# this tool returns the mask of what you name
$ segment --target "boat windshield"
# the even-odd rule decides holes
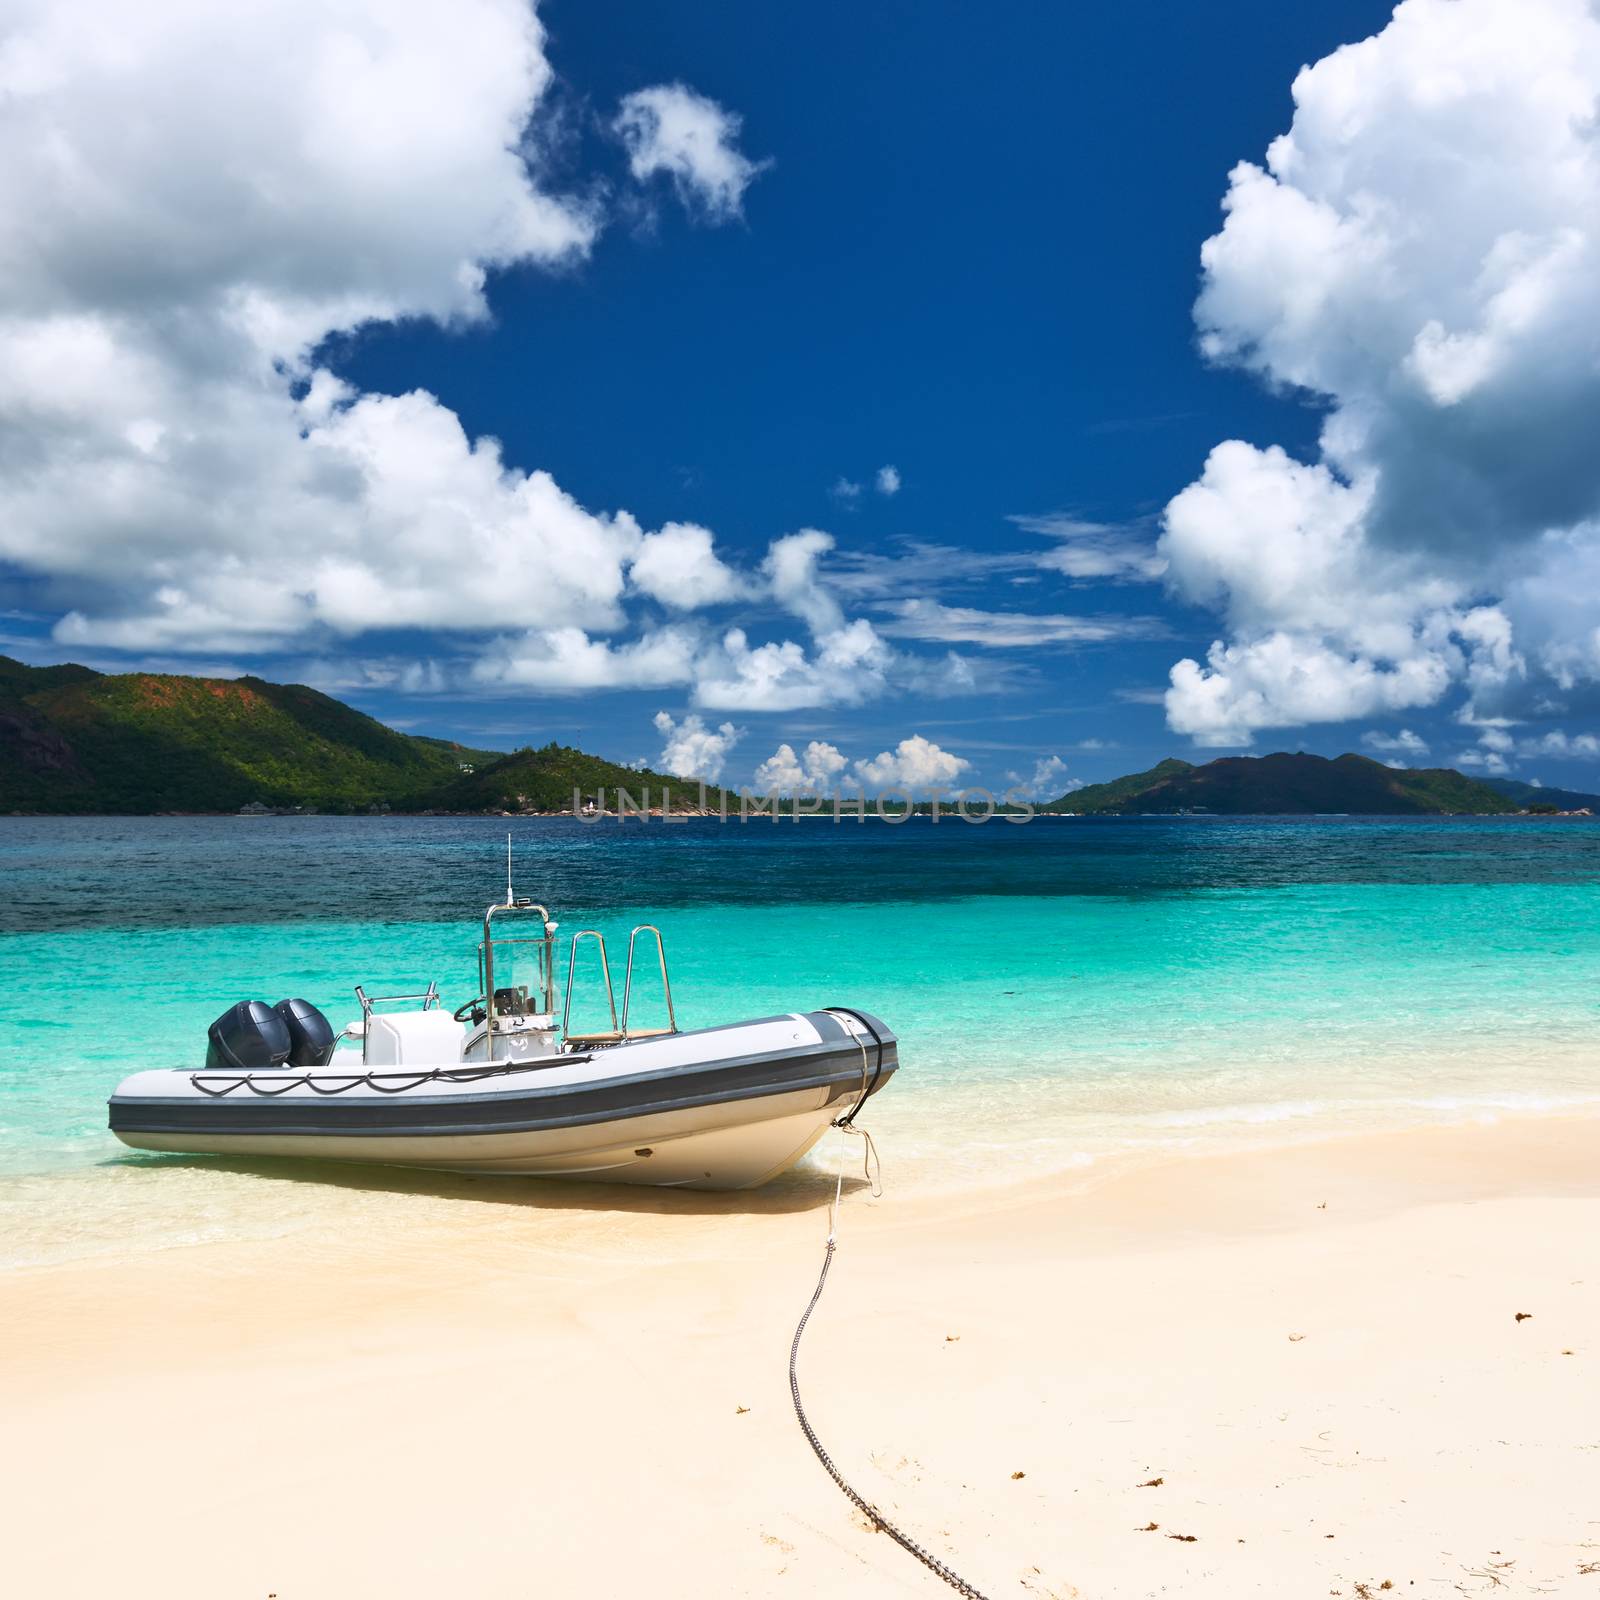
[[[507,937],[492,940],[492,968],[496,1014],[549,1014],[553,1007],[553,982],[550,941],[542,937]],[[479,993],[486,993],[484,945],[480,944],[478,949]]]

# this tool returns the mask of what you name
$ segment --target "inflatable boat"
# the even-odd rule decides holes
[[[320,1010],[303,1000],[239,1002],[212,1024],[204,1068],[142,1071],[122,1081],[109,1101],[109,1127],[124,1144],[140,1150],[237,1157],[301,1157],[480,1173],[523,1174],[698,1188],[734,1189],[759,1186],[799,1160],[833,1121],[848,1121],[898,1068],[895,1035],[869,1012],[834,1006],[689,1031],[677,1026],[660,932],[649,924],[633,930],[619,1015],[602,935],[589,929],[571,936],[563,1004],[556,1014],[555,923],[542,905],[512,895],[486,910],[478,953],[478,996],[452,1013],[443,1009],[434,982],[421,994],[377,996],[356,985],[360,1016],[337,1034]],[[592,947],[611,1025],[596,1031],[572,1031],[573,981],[582,953]],[[630,1027],[640,941],[658,957],[665,1026]]]

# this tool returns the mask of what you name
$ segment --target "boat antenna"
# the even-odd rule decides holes
[[[512,835],[508,830],[507,837],[507,888],[506,903],[509,905],[513,903],[512,869]]]

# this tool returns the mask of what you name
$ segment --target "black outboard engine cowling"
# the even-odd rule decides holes
[[[282,1066],[291,1051],[291,1037],[284,1019],[263,1001],[240,1001],[217,1019],[208,1030],[207,1069],[241,1071],[268,1070]]]
[[[303,999],[284,999],[272,1009],[286,1026],[290,1041],[287,1065],[301,1069],[325,1066],[332,1054],[336,1041],[336,1036],[327,1018],[318,1008]]]

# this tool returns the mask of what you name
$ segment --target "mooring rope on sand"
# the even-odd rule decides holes
[[[789,1360],[789,1382],[795,1414],[808,1443],[837,1487],[869,1521],[949,1586],[968,1600],[987,1600],[983,1593],[907,1535],[848,1482],[816,1434],[805,1412],[797,1375],[798,1354],[804,1331],[822,1295],[837,1247],[838,1222],[847,1144],[841,1140],[835,1190],[829,1209],[829,1229],[823,1263],[814,1289],[794,1331]],[[831,1124],[842,1133],[859,1135],[864,1141],[864,1171],[875,1197],[881,1193],[876,1148],[868,1131],[855,1125],[856,1117],[881,1075],[884,1043],[868,1019],[843,1007],[835,1007],[860,1021],[877,1043],[877,1069],[868,1080],[866,1040],[857,1034],[862,1050],[863,1076],[861,1093],[851,1111]]]

